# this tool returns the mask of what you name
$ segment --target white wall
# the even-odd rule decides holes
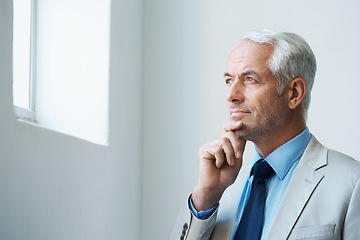
[[[360,143],[360,120],[358,90],[360,86],[359,65],[360,46],[358,42],[360,36],[358,11],[360,3],[356,1],[300,0],[293,1],[283,0],[273,0],[241,1],[237,0],[219,1],[212,0],[194,1],[177,1],[155,0],[150,2],[145,1],[145,66],[144,70],[145,90],[144,116],[145,122],[144,163],[143,239],[147,239],[151,236],[159,236],[150,239],[163,239],[171,228],[181,206],[185,204],[186,199],[197,181],[197,150],[204,143],[219,135],[222,124],[228,120],[225,102],[226,88],[222,77],[229,51],[237,45],[242,34],[248,31],[265,28],[282,29],[295,32],[301,35],[307,40],[317,56],[318,68],[309,115],[309,127],[319,140],[327,146],[341,151],[360,160],[360,152],[357,147]],[[251,155],[251,149],[247,148],[247,156]]]
[[[0,239],[29,240],[98,240],[141,239],[138,227],[141,217],[140,203],[141,169],[140,163],[141,151],[141,93],[141,75],[142,53],[141,48],[142,21],[140,0],[125,1],[120,0],[112,2],[112,21],[110,85],[110,147],[104,147],[17,121],[13,114],[12,95],[12,17],[11,0],[0,0],[0,107],[1,111],[0,140]]]
[[[325,144],[360,159],[360,153],[357,149],[360,133],[357,92],[360,86],[357,73],[358,65],[360,31],[357,25],[360,19],[357,10],[360,4],[355,1],[298,0],[294,1],[278,0],[239,1],[187,0],[179,1],[157,0],[150,1],[132,0],[112,0],[112,7],[110,93],[110,147],[103,147],[16,121],[13,115],[11,89],[11,0],[0,0],[0,106],[2,118],[0,128],[0,239],[77,239],[131,239],[164,239],[170,230],[179,210],[197,181],[197,152],[201,145],[219,135],[222,123],[228,120],[225,102],[226,88],[222,78],[228,54],[245,31],[269,27],[297,32],[306,38],[316,54],[319,65],[309,117],[310,130]],[[248,148],[247,156],[251,154]]]

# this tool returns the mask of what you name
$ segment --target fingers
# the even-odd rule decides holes
[[[211,160],[213,163],[211,164],[215,164],[216,168],[221,168],[221,167],[226,161],[229,165],[233,165],[235,161],[234,156],[234,152],[230,142],[229,139],[225,138],[226,137],[222,137],[212,142],[206,144],[201,148],[200,149],[200,158],[207,160]]]
[[[231,166],[235,164],[235,159],[233,146],[231,144],[230,140],[226,138],[222,138],[222,143],[215,153],[215,160],[216,158],[215,164],[217,168],[220,168],[223,164],[225,161]]]
[[[241,121],[233,122],[235,121],[231,121],[223,125],[223,136],[224,136],[230,140],[231,144],[233,147],[236,158],[241,158],[245,147],[246,141],[237,137],[237,136],[235,133],[236,131],[241,129],[243,127],[243,123]]]
[[[215,141],[205,145],[200,151],[202,159],[215,160],[215,167],[220,168],[226,162],[228,165],[233,166],[235,165],[237,160],[242,159],[242,154],[244,150],[245,145],[245,141],[237,138],[233,132],[229,132],[219,139]]]
[[[234,132],[228,132],[223,136],[225,137],[229,140],[233,150],[235,157],[239,159],[240,158],[242,157],[242,154],[244,150],[245,144],[244,140],[240,139],[239,140]]]
[[[219,170],[223,164],[226,160],[225,156],[224,151],[222,148],[218,148],[214,153],[213,155],[215,159],[215,165]]]
[[[243,125],[244,124],[240,121],[236,122],[232,121],[229,122],[223,125],[223,128],[222,135],[224,135],[228,132],[235,132],[235,131],[240,129]]]
[[[232,121],[223,125],[223,136],[219,139],[205,145],[203,147],[200,151],[202,158],[214,161],[216,167],[219,168],[226,162],[229,165],[233,167],[238,159],[242,159],[242,155],[244,150],[246,141],[242,139],[238,139],[234,131],[241,129],[242,125],[242,122],[236,122]]]

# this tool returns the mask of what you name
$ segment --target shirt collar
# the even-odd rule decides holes
[[[306,127],[304,131],[278,148],[269,155],[264,159],[272,167],[274,171],[281,180],[283,180],[292,166],[303,154],[307,146],[310,141],[311,137],[308,127]],[[252,160],[252,166],[258,161],[263,159],[261,155],[257,151],[254,146],[254,150]]]

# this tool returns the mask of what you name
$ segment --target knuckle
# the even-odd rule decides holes
[[[234,132],[230,131],[225,134],[225,135],[228,139],[233,138],[234,134],[235,136]]]
[[[221,144],[223,145],[228,143],[229,142],[229,138],[225,135],[226,136],[223,136],[219,139]]]
[[[200,147],[199,152],[204,152],[206,149],[206,145],[204,145]]]
[[[234,141],[233,144],[234,147],[239,148],[241,145],[239,141]]]
[[[223,152],[221,148],[217,148],[216,150],[215,148],[214,154],[217,156],[221,157]]]

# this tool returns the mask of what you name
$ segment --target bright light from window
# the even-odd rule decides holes
[[[37,61],[36,68],[36,119],[39,124],[45,127],[97,143],[106,145],[108,141],[108,100],[110,32],[110,0],[37,0],[37,52],[36,57]]]
[[[26,109],[30,109],[30,85],[31,73],[30,69],[31,51],[31,0],[13,0],[14,13],[13,34],[13,103],[17,106]]]

